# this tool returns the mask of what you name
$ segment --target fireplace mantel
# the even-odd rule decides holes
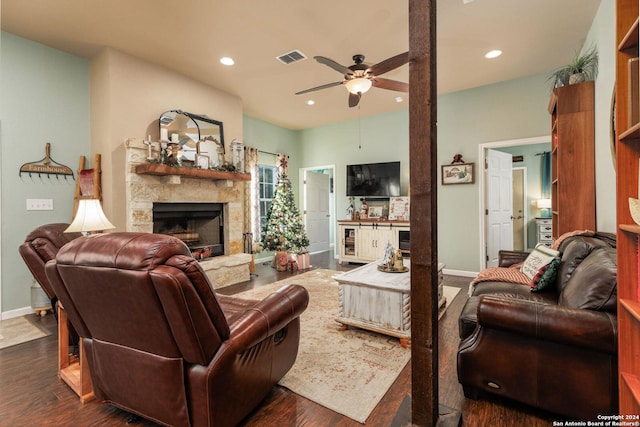
[[[215,170],[186,167],[173,167],[165,164],[149,163],[143,163],[136,166],[135,169],[136,174],[152,175],[159,176],[167,176],[174,175],[200,179],[220,180],[239,181],[251,181],[251,174],[234,172]]]

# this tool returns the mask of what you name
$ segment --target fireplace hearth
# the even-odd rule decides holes
[[[175,237],[186,243],[194,257],[199,260],[217,256],[224,255],[224,223],[223,216],[224,204],[220,203],[153,203],[152,213],[153,217],[153,233],[167,234]]]

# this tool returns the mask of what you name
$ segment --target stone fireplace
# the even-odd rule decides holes
[[[249,267],[252,255],[243,253],[243,236],[245,220],[245,211],[244,207],[246,186],[245,182],[229,179],[210,178],[201,174],[197,176],[181,176],[178,169],[166,167],[166,172],[154,174],[136,173],[136,167],[147,163],[148,148],[140,139],[130,139],[125,142],[126,158],[126,195],[127,231],[173,234],[187,243],[196,258],[205,258],[193,250],[202,249],[206,251],[208,247],[218,252],[216,256],[203,259],[201,265],[215,288],[245,281],[250,279]],[[190,218],[175,219],[175,214],[167,211],[179,210],[185,203],[188,210],[201,210]],[[218,239],[217,243],[203,243],[195,242],[196,234],[197,238]],[[165,211],[159,214],[162,218],[154,218],[154,206]],[[202,215],[209,216],[210,220],[194,218]],[[160,231],[161,221],[168,229]],[[215,206],[211,211],[205,212],[210,206]],[[167,226],[167,217],[173,217]],[[156,156],[159,147],[155,142]],[[193,230],[194,226],[199,226],[198,231]]]

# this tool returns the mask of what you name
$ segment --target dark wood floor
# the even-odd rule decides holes
[[[67,426],[111,426],[126,425],[130,415],[113,407],[94,401],[82,404],[77,397],[57,376],[57,341],[55,320],[52,314],[42,318],[34,314],[27,318],[52,332],[50,336],[0,350],[0,426]],[[464,398],[456,374],[456,352],[459,340],[457,333],[457,318],[467,297],[468,278],[451,276],[445,276],[445,284],[462,288],[439,322],[439,397],[440,403],[461,412],[463,426],[518,426],[547,427],[552,425],[553,416],[540,414],[509,402],[502,402],[496,399],[472,401]],[[362,425],[280,387],[275,387],[258,408],[244,421],[243,426],[320,426],[353,427]],[[407,405],[402,405],[403,400],[411,392],[409,363],[367,420],[366,426],[391,426],[403,419],[408,419]],[[293,274],[277,272],[268,265],[257,264],[257,275],[248,282],[221,289],[226,294],[234,293],[289,277]],[[356,266],[340,266],[328,255],[315,255],[311,257],[312,268],[349,269]],[[156,424],[139,419],[137,426],[152,426]],[[522,361],[525,370],[526,361]]]

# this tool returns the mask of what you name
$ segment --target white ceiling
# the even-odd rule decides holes
[[[363,95],[359,108],[348,108],[346,88],[338,86],[304,95],[294,95],[297,91],[342,80],[341,74],[315,61],[314,56],[326,56],[345,66],[351,65],[353,54],[364,54],[369,65],[408,50],[408,2],[399,0],[368,0],[363,2],[282,0],[1,0],[1,30],[89,59],[106,46],[166,67],[242,98],[245,114],[291,129],[301,129],[404,108],[408,103],[397,103],[394,98],[401,93],[375,88]],[[474,0],[467,4],[460,0],[438,0],[437,35],[438,93],[446,93],[548,71],[567,63],[583,43],[601,0]],[[301,50],[309,59],[288,65],[277,62],[276,57],[295,49]],[[408,64],[382,77],[408,82]],[[492,61],[482,56],[491,49],[502,49],[503,55]],[[228,68],[218,62],[221,56],[232,56],[237,64]],[[307,99],[315,100],[315,106],[306,106]],[[215,112],[193,112],[215,117]]]

